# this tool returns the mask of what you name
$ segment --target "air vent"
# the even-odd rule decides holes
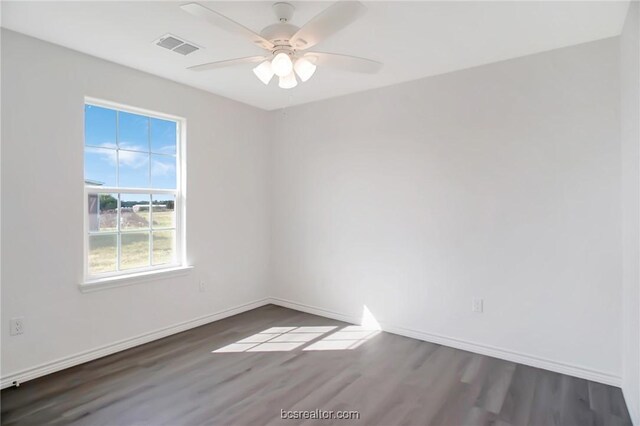
[[[186,43],[185,43],[181,45],[172,50],[183,55],[187,55],[199,49],[199,48],[193,45]]]
[[[156,45],[180,54],[183,55],[187,55],[196,51],[200,49],[200,48],[193,44],[185,41],[171,34],[167,34],[154,42]]]
[[[162,38],[156,43],[157,45],[165,48],[171,50],[185,43],[183,41],[172,36],[165,36],[167,37]]]

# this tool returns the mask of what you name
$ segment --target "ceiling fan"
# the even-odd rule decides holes
[[[339,1],[321,12],[300,28],[289,23],[295,9],[291,4],[283,2],[273,3],[273,9],[279,22],[266,27],[259,34],[221,14],[198,3],[191,3],[179,6],[185,11],[206,21],[215,26],[245,38],[253,44],[268,51],[265,55],[240,58],[195,65],[187,68],[194,71],[206,71],[224,67],[253,63],[260,63],[253,70],[255,74],[264,84],[268,84],[275,74],[279,79],[279,87],[287,89],[297,86],[296,74],[305,83],[315,72],[317,65],[328,66],[361,73],[376,73],[382,68],[382,63],[372,60],[346,55],[318,52],[311,52],[307,50],[345,27],[360,17],[366,10],[365,6],[357,1]]]

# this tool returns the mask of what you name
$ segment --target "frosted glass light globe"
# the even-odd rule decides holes
[[[304,83],[313,75],[316,70],[316,65],[304,58],[298,58],[295,63],[294,68],[297,74]]]
[[[267,86],[274,74],[270,61],[265,61],[253,69],[254,74]]]
[[[289,89],[297,86],[297,81],[295,75],[295,74],[292,69],[289,75],[283,77],[279,77],[279,87],[285,89]]]
[[[285,77],[291,73],[293,69],[293,64],[288,54],[283,52],[276,54],[271,63],[272,70],[277,76],[281,77]]]

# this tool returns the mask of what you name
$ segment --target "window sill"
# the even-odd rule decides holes
[[[132,285],[140,283],[162,279],[187,275],[193,270],[193,266],[179,266],[170,268],[158,270],[147,271],[112,277],[102,278],[83,282],[79,286],[80,291],[84,293],[98,291],[106,289]]]

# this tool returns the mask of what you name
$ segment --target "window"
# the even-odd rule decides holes
[[[85,279],[89,281],[101,278],[175,267],[183,264],[182,221],[183,199],[181,189],[181,159],[183,120],[165,115],[140,111],[99,101],[87,100],[85,104],[84,150],[85,216]]]

